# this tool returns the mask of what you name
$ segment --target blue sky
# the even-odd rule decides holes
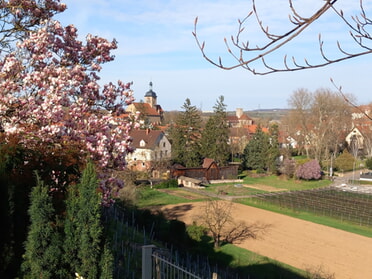
[[[330,78],[343,88],[344,92],[355,95],[359,104],[365,104],[372,101],[371,93],[372,83],[370,71],[372,54],[322,68],[297,72],[280,73],[263,76],[256,76],[245,70],[241,69],[226,71],[216,68],[203,59],[192,34],[195,16],[199,18],[198,31],[201,40],[206,42],[205,50],[212,58],[220,56],[228,63],[231,59],[226,51],[223,39],[236,33],[238,19],[244,18],[252,8],[249,0],[224,1],[220,0],[108,0],[65,0],[68,8],[65,12],[57,17],[64,25],[73,24],[77,27],[82,38],[88,33],[111,39],[115,38],[119,42],[118,48],[114,53],[116,60],[104,65],[100,75],[103,83],[120,79],[125,82],[133,81],[136,100],[142,100],[149,87],[149,82],[153,81],[153,90],[158,94],[158,102],[166,110],[180,110],[186,98],[190,98],[192,104],[205,111],[211,110],[219,95],[223,95],[229,111],[239,107],[248,110],[260,108],[288,108],[287,102],[292,92],[302,87],[312,91],[321,88],[333,88]],[[299,62],[306,57],[308,61],[314,62],[319,61],[318,42],[318,35],[321,31],[330,57],[334,58],[337,53],[336,48],[337,39],[349,50],[353,50],[352,41],[348,34],[348,28],[333,13],[327,13],[321,20],[283,50],[270,57],[272,63],[281,63],[285,54],[289,56],[296,55]],[[283,32],[289,28],[288,15],[290,11],[287,0],[256,0],[257,7],[264,23],[273,31]],[[294,0],[297,9],[306,16],[323,4],[323,0]],[[245,37],[254,45],[263,41],[255,21],[251,19],[246,27]],[[348,17],[359,13],[359,1],[343,1],[340,6]],[[365,9],[372,19],[372,1],[365,1]]]

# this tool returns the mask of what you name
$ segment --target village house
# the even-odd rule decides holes
[[[348,145],[349,149],[350,152],[355,155],[358,155],[370,157],[372,156],[372,126],[366,126],[361,125],[357,126],[354,126],[350,132],[347,135],[345,140]]]
[[[254,122],[252,118],[245,114],[241,108],[237,108],[235,114],[236,115],[231,115],[227,116],[227,122],[229,129],[229,143],[232,149],[232,153],[243,153],[244,148],[245,148],[249,141],[256,132],[257,126]],[[268,128],[262,126],[262,131],[265,133],[269,133]]]
[[[163,131],[146,129],[147,130],[132,130],[129,134],[133,140],[132,143],[132,147],[135,148],[134,153],[129,153],[126,157],[129,169],[137,171],[153,171],[156,164],[162,161],[171,159],[171,146],[170,142],[166,136]]]
[[[372,121],[366,116],[371,114],[371,105],[363,105],[365,106],[360,106],[356,108],[352,114],[352,127],[350,132],[346,136],[345,140],[348,145],[350,152],[355,155],[359,155],[363,156],[372,157]]]
[[[213,159],[209,158],[204,158],[202,166],[198,167],[191,168],[187,168],[178,164],[173,165],[171,169],[171,177],[176,178],[183,177],[183,180],[187,179],[184,177],[196,179],[197,180],[189,180],[187,181],[195,185],[199,185],[203,182],[204,183],[209,183],[209,181],[214,180],[233,179],[237,177],[238,173],[238,167],[240,166],[234,164],[232,165],[220,167]],[[198,180],[198,183],[194,182]]]
[[[237,108],[236,111],[235,115],[228,115],[227,118],[227,122],[229,127],[232,128],[236,128],[241,127],[248,126],[253,124],[253,119],[252,119],[244,113],[242,108]]]

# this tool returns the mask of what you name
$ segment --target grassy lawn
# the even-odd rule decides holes
[[[206,185],[205,191],[217,194],[225,193],[225,195],[234,196],[242,196],[258,194],[262,193],[266,193],[267,191],[254,188],[239,186],[234,186],[240,184],[225,183],[221,183],[223,184],[211,184],[207,186]]]
[[[184,203],[192,201],[193,202],[205,200],[205,196],[201,195],[193,195],[187,192],[181,188],[173,188],[169,191],[164,191],[156,189],[152,189],[148,187],[140,189],[140,196],[136,203],[137,206],[141,208],[150,206],[163,205],[173,204]]]
[[[255,177],[251,177],[247,176],[242,179],[244,180],[243,184],[254,185],[265,185],[270,186],[275,188],[291,190],[291,191],[296,190],[302,190],[318,188],[329,186],[332,182],[330,180],[308,181],[299,180],[291,179],[287,179],[279,176],[271,175],[272,176]]]
[[[230,183],[210,184],[206,186],[205,191],[210,192],[216,194],[224,194],[230,196],[244,196],[257,194],[269,192],[284,191],[306,190],[325,187],[330,185],[332,182],[328,180],[312,181],[305,181],[292,179],[288,179],[272,175],[273,176],[251,177],[247,176],[243,178],[243,182],[237,183]]]
[[[232,260],[225,263],[227,265],[244,273],[245,274],[249,274],[255,276],[254,278],[264,278],[268,279],[283,278],[289,279],[294,278],[305,278],[306,272],[286,264],[277,261],[242,248],[240,248],[231,244],[226,244],[217,250],[217,257],[219,252],[225,256],[225,258],[232,258]]]

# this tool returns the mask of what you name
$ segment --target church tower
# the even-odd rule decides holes
[[[152,90],[152,86],[153,86],[152,82],[149,83],[150,88],[148,92],[146,92],[145,97],[145,103],[151,104],[149,105],[154,108],[157,106],[157,97],[156,93]]]

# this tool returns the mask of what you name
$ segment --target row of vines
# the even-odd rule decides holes
[[[299,191],[282,192],[278,193],[260,194],[254,196],[253,201],[258,202],[265,202],[277,205],[282,208],[288,208],[297,211],[305,211],[314,213],[322,216],[326,216],[338,219],[338,220],[351,222],[363,226],[372,226],[372,195],[344,191],[331,187],[327,188]]]

